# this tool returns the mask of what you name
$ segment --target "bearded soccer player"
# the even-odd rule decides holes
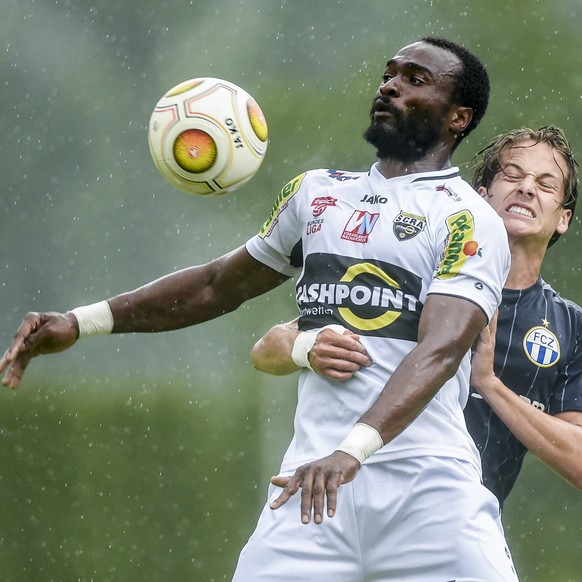
[[[575,487],[582,488],[582,309],[577,304],[562,297],[541,278],[541,266],[547,250],[566,232],[574,214],[578,193],[578,167],[566,137],[560,127],[546,126],[537,130],[522,127],[499,136],[477,157],[472,184],[502,218],[508,234],[512,259],[510,272],[504,288],[495,331],[483,330],[473,355],[470,397],[464,411],[468,427],[481,455],[484,484],[496,495],[502,508],[520,472],[525,454],[529,450]],[[274,327],[255,345],[252,361],[258,369],[278,374],[286,374],[304,367],[311,367],[320,374],[336,380],[345,380],[372,363],[357,335],[341,328],[299,337],[293,359],[294,342],[299,335],[296,321]]]
[[[368,582],[379,581],[516,580],[504,538],[496,499],[480,482],[479,455],[464,423],[462,407],[468,396],[469,349],[496,310],[509,266],[509,247],[501,219],[462,179],[450,159],[459,142],[476,127],[488,107],[489,79],[480,59],[459,45],[443,39],[426,38],[400,49],[387,63],[371,111],[371,124],[364,137],[377,149],[378,159],[367,172],[309,171],[288,183],[260,233],[240,248],[212,262],[173,273],[133,291],[66,313],[28,313],[0,364],[6,386],[16,387],[32,357],[70,347],[80,334],[166,331],[213,319],[295,276],[302,329],[311,330],[348,321],[359,329],[369,353],[380,365],[368,367],[338,390],[328,380],[308,370],[301,376],[294,435],[253,534],[241,554],[233,580]],[[483,252],[471,256],[459,255],[457,247],[478,240]],[[387,312],[382,303],[392,295],[399,302],[398,313]],[[413,217],[414,229],[406,228]]]

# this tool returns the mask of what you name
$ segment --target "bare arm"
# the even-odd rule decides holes
[[[108,300],[114,320],[113,333],[169,331],[207,321],[234,310],[245,301],[262,294],[284,282],[287,278],[252,258],[244,246],[207,264],[188,268],[168,275],[141,287]],[[70,313],[28,313],[20,325],[11,344],[0,360],[0,372],[7,370],[3,380],[4,385],[15,388],[19,385],[25,370],[32,358],[39,355],[60,352],[70,347],[76,342],[79,330],[75,316]]]
[[[360,422],[374,428],[381,436],[383,443],[388,443],[404,430],[422,411],[446,381],[454,375],[461,361],[486,323],[486,316],[479,307],[464,299],[439,295],[430,295],[424,305],[420,323],[418,344],[400,364],[371,408],[362,415]],[[292,478],[274,477],[271,482],[285,489],[271,505],[271,509],[277,509],[301,488],[301,518],[304,523],[308,523],[313,509],[315,523],[322,522],[324,506],[327,498],[327,515],[331,517],[335,512],[338,487],[354,478],[360,467],[358,460],[352,456],[341,451],[336,451],[327,457],[300,467]]]
[[[109,300],[114,320],[113,333],[168,331],[190,326],[210,320],[235,310],[246,300],[259,296],[289,279],[252,258],[244,246],[207,264],[188,268],[165,276],[130,292],[119,295]]]
[[[347,330],[342,335],[330,329],[324,329],[318,333],[315,343],[309,352],[308,356],[311,366],[316,373],[334,380],[342,381],[351,378],[355,372],[359,370],[361,366],[368,366],[372,363],[364,347],[359,340],[359,336]],[[292,351],[295,340],[299,334],[297,320],[274,326],[257,342],[253,348],[251,356],[254,367],[261,371],[276,375],[286,375],[301,369],[292,359]]]
[[[259,339],[254,346],[251,353],[251,361],[254,367],[260,371],[275,375],[287,375],[292,373],[301,369],[293,360],[291,356],[294,342],[299,333],[296,319],[292,321],[277,325],[268,330],[266,334]]]
[[[565,412],[552,416],[527,403],[495,376],[493,369],[493,359],[495,343],[496,320],[493,320],[491,326],[484,329],[475,345],[472,363],[471,383],[510,430],[524,446],[575,487],[582,488],[582,412],[575,411]]]
[[[478,307],[464,299],[439,295],[430,295],[423,309],[419,330],[419,343],[400,364],[373,406],[359,420],[377,429],[384,443],[389,442],[404,430],[422,411],[446,381],[454,376],[464,355],[468,352],[479,333],[487,323],[485,313]]]

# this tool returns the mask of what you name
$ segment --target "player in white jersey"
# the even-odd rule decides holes
[[[67,349],[80,337],[102,333],[166,331],[206,321],[235,309],[244,301],[268,291],[298,273],[294,265],[304,265],[297,285],[299,302],[309,328],[330,321],[360,324],[373,353],[386,362],[351,384],[345,396],[329,389],[326,402],[319,399],[309,374],[304,374],[299,391],[297,433],[283,464],[291,470],[273,481],[282,486],[261,516],[257,530],[242,553],[234,580],[371,581],[515,580],[493,496],[480,483],[475,451],[462,427],[461,409],[467,396],[469,348],[496,308],[510,258],[502,223],[457,176],[449,158],[461,140],[479,123],[487,106],[489,85],[486,71],[478,59],[463,47],[443,39],[427,38],[402,48],[388,63],[373,104],[366,139],[377,148],[379,159],[368,175],[345,181],[315,171],[288,185],[261,234],[245,246],[209,263],[170,274],[132,291],[65,313],[27,313],[0,364],[6,386],[17,387],[32,357]],[[323,521],[325,502],[329,518]],[[302,496],[292,496],[301,486]]]
[[[420,315],[429,295],[459,297],[478,305],[490,318],[500,299],[498,284],[504,280],[508,267],[507,245],[499,217],[460,176],[456,168],[384,179],[375,164],[367,173],[352,173],[321,169],[301,175],[289,183],[274,212],[260,234],[246,244],[250,254],[275,270],[298,276],[296,294],[302,331],[314,330],[336,323],[358,333],[375,365],[363,370],[343,389],[313,373],[304,373],[299,380],[299,399],[295,417],[295,435],[280,470],[288,471],[333,452],[364,411],[372,406],[392,374],[418,339]],[[460,458],[479,467],[477,452],[465,429],[462,411],[468,396],[469,354],[465,354],[458,371],[428,403],[413,425],[372,456],[371,461],[377,462],[414,455],[433,455]],[[292,268],[288,258],[301,247],[301,269]]]
[[[287,185],[272,216],[259,235],[246,244],[251,255],[275,269],[293,275],[288,257],[300,258],[296,291],[301,330],[313,335],[324,326],[341,325],[357,333],[374,363],[341,385],[309,371],[301,373],[293,437],[282,463],[281,474],[292,474],[297,467],[332,453],[360,418],[363,410],[371,407],[398,366],[417,341],[422,310],[429,297],[451,296],[476,304],[491,318],[500,299],[499,290],[509,267],[506,242],[499,218],[460,176],[457,168],[385,179],[374,165],[367,174],[320,170],[301,175]],[[370,560],[362,547],[363,557],[333,564],[327,562],[320,543],[305,550],[299,525],[288,517],[272,516],[273,510],[266,506],[255,534],[243,552],[236,580],[261,579],[259,564],[281,563],[282,548],[299,540],[293,551],[302,554],[300,570],[294,565],[294,580],[308,580],[312,568],[313,580],[325,573],[332,579],[356,580],[359,568],[366,572],[366,580],[470,579],[478,572],[504,580],[504,547],[494,543],[498,512],[494,498],[480,484],[479,455],[464,423],[463,410],[468,396],[469,354],[465,354],[455,375],[444,384],[411,425],[368,458],[353,484],[354,491],[338,491],[339,503],[349,503],[349,508],[341,507],[322,535],[331,535],[329,547],[339,535],[338,553],[343,554],[350,545],[339,532],[348,528],[356,545],[363,545],[365,538],[358,539],[356,532],[364,529],[371,536],[370,513],[390,517],[390,506],[406,507],[401,516],[375,520],[377,536]],[[418,554],[421,546],[431,547],[430,573]],[[400,528],[415,527],[414,542]],[[475,537],[465,539],[464,529],[474,527]],[[277,511],[298,513],[297,504]],[[475,521],[470,523],[465,512],[469,509]],[[449,312],[453,327],[457,313]],[[419,511],[419,507],[432,507],[432,511]],[[270,501],[277,495],[272,488]]]
[[[496,340],[485,329],[474,351],[470,395],[464,413],[468,428],[480,452],[484,483],[497,497],[502,507],[520,471],[528,448],[571,484],[582,488],[582,308],[559,296],[539,275],[545,251],[569,228],[578,198],[578,168],[563,130],[553,126],[537,129],[519,128],[497,137],[477,158],[473,185],[503,219],[509,236],[513,264],[504,288],[498,316]],[[326,329],[310,336],[315,340],[304,355],[303,361],[293,362],[293,346],[300,334],[296,321],[273,327],[253,348],[253,363],[257,368],[271,373],[286,374],[307,367],[335,381],[336,390],[344,390],[337,380],[346,380],[373,363],[358,336],[341,329]]]

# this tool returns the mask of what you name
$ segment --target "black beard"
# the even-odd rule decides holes
[[[439,141],[441,129],[441,120],[437,118],[433,119],[421,119],[413,114],[406,117],[394,108],[390,108],[395,121],[390,126],[382,120],[377,121],[373,119],[374,108],[371,112],[372,122],[368,129],[364,132],[363,136],[366,141],[377,148],[377,155],[379,159],[391,159],[407,163],[417,161],[426,155]]]

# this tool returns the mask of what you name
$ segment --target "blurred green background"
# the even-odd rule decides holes
[[[24,312],[31,310],[64,310],[114,295],[176,269],[209,260],[241,244],[258,230],[283,183],[303,170],[316,167],[367,169],[375,153],[360,137],[385,63],[400,47],[429,33],[464,43],[485,61],[492,79],[492,102],[483,123],[460,147],[454,160],[468,176],[471,156],[498,133],[520,125],[561,124],[582,160],[582,55],[580,33],[582,6],[579,0],[488,0],[481,2],[450,0],[155,0],[0,0],[1,53],[0,164],[2,183],[0,340],[7,346]],[[267,487],[291,434],[295,378],[270,378],[253,370],[248,359],[253,342],[272,324],[295,316],[292,283],[215,322],[168,334],[96,338],[81,342],[72,351],[33,362],[20,390],[0,394],[0,581],[229,580],[239,551],[254,527]],[[146,133],[149,116],[159,96],[178,82],[196,76],[221,76],[245,87],[260,103],[269,124],[270,146],[259,174],[235,195],[208,199],[192,197],[173,189],[157,174],[149,155]],[[582,493],[574,490],[531,457],[503,516],[520,578],[534,582],[582,581]],[[566,296],[582,304],[579,219],[548,255],[543,276]]]

